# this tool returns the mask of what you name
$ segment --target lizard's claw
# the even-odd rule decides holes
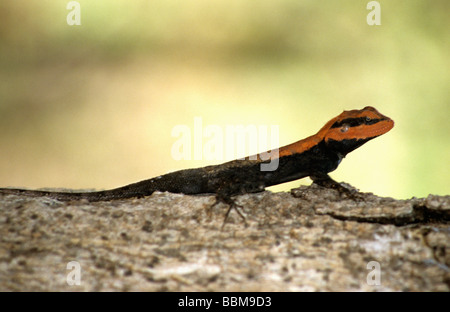
[[[363,194],[358,191],[358,190],[347,187],[336,181],[332,179],[327,175],[323,176],[312,176],[313,182],[318,185],[327,188],[329,188],[337,190],[341,196],[344,195],[348,198],[353,200],[356,201],[361,201],[365,200]]]
[[[225,214],[223,222],[221,228],[222,231],[228,219],[230,212],[234,209],[244,221],[245,226],[248,226],[246,219],[241,209],[243,209],[243,206],[238,204],[232,199],[228,196],[216,195],[216,201],[211,206],[209,210],[211,212],[213,207],[220,203],[224,203],[228,205],[229,206]]]
[[[245,226],[248,226],[246,219],[242,212],[241,213],[240,208],[243,208],[243,206],[236,204],[233,200],[233,202],[232,204],[228,203],[229,205],[229,207],[225,215],[221,229],[222,230],[223,230],[229,215],[232,209],[234,209],[244,221]]]

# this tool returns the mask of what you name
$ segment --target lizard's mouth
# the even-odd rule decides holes
[[[394,121],[388,118],[385,120],[383,120],[373,125],[369,125],[369,126],[365,125],[360,131],[362,135],[358,136],[361,138],[374,138],[381,135],[386,133],[391,130],[394,126]]]

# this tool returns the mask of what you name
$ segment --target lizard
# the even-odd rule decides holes
[[[235,208],[239,215],[245,220],[237,205],[231,197],[247,193],[254,193],[264,191],[266,187],[304,178],[309,177],[318,185],[336,189],[342,193],[353,194],[350,190],[331,178],[328,173],[334,171],[346,155],[369,141],[391,130],[394,125],[394,121],[378,112],[375,108],[368,106],[360,110],[353,110],[345,111],[329,121],[315,134],[296,142],[279,148],[275,154],[266,151],[265,155],[271,155],[270,160],[262,154],[254,155],[220,164],[197,168],[180,170],[113,189],[100,191],[86,192],[64,192],[7,188],[0,188],[0,194],[10,194],[37,197],[45,196],[61,201],[86,200],[91,202],[100,201],[106,201],[148,196],[156,191],[178,193],[190,195],[207,194],[216,194],[216,201],[213,205],[223,202],[229,205],[225,217],[224,224],[231,210]],[[276,169],[262,170],[262,166],[276,160]]]

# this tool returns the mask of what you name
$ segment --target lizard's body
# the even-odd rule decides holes
[[[58,192],[4,188],[0,188],[0,194],[10,194],[30,196],[45,196],[64,201],[85,199],[89,201],[103,201],[148,196],[157,191],[190,194],[204,194],[211,193],[216,194],[217,199],[225,202],[233,206],[234,202],[229,198],[234,195],[263,191],[266,187],[310,176],[316,184],[335,187],[340,185],[329,177],[328,173],[336,169],[345,155],[372,139],[389,131],[395,123],[372,107],[366,107],[361,110],[345,111],[331,120],[316,134],[294,143],[280,148],[277,157],[278,166],[276,170],[270,171],[261,171],[261,164],[269,162],[274,159],[263,161],[260,156],[248,157],[242,160],[235,160],[218,165],[177,171],[153,178],[110,190],[94,192]]]

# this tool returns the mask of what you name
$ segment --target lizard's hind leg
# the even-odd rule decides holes
[[[228,208],[225,214],[223,222],[221,228],[222,231],[228,219],[230,212],[234,209],[244,221],[245,226],[248,226],[246,219],[243,213],[240,209],[242,208],[243,210],[243,206],[239,205],[228,195],[227,195],[220,193],[216,194],[216,199],[215,203],[209,208],[211,209],[215,206],[220,203],[224,203],[228,205]]]

